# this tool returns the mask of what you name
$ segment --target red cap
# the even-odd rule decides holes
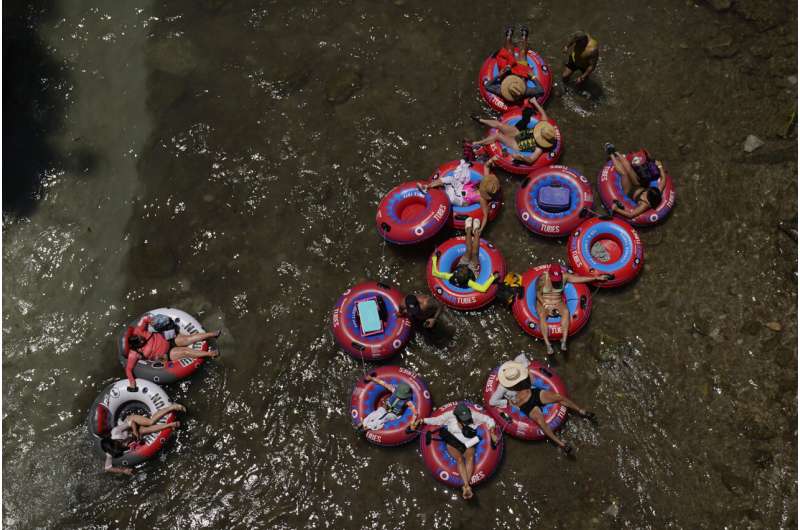
[[[557,264],[551,264],[548,270],[548,275],[551,282],[558,283],[562,282],[563,278],[562,269],[561,265],[556,263]]]

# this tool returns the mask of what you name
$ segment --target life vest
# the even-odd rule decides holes
[[[403,415],[406,405],[410,399],[404,399],[400,397],[393,393],[385,402],[384,407],[388,413],[392,413],[399,417]]]

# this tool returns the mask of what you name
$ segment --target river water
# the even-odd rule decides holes
[[[533,2],[490,8],[482,3],[403,1],[272,2],[210,0],[107,2],[38,0],[4,5],[3,332],[3,522],[6,528],[615,528],[795,528],[797,520],[797,241],[784,227],[796,224],[797,5],[776,0],[613,2]],[[468,114],[483,111],[474,82],[482,59],[500,45],[502,29],[509,22],[530,24],[532,45],[559,72],[563,42],[574,29],[585,28],[601,42],[601,62],[586,93],[556,89],[547,107],[567,142],[561,161],[594,179],[603,163],[602,143],[610,140],[623,150],[647,146],[675,176],[678,205],[666,224],[642,232],[646,253],[645,273],[629,287],[596,293],[590,326],[571,341],[570,356],[558,367],[574,399],[599,414],[597,426],[572,417],[561,434],[579,449],[576,460],[565,459],[551,444],[507,440],[507,454],[497,475],[468,504],[429,477],[415,445],[392,449],[375,448],[352,432],[346,402],[363,365],[337,350],[329,330],[329,312],[342,290],[365,278],[383,279],[409,291],[426,289],[423,266],[435,243],[403,249],[385,244],[374,231],[375,210],[382,195],[400,181],[429,176],[437,165],[460,156],[460,140],[481,135]],[[84,424],[89,406],[105,385],[122,376],[113,345],[124,321],[163,304],[195,313],[208,329],[224,328],[221,359],[167,391],[190,410],[173,446],[131,478],[105,475]],[[437,335],[418,334],[396,360],[426,377],[436,404],[479,396],[490,369],[522,350],[541,357],[544,348],[521,332],[508,310],[496,305],[478,313],[449,313]],[[567,257],[564,243],[529,236],[512,213],[518,178],[503,175],[506,205],[484,235],[500,247],[512,271]],[[742,149],[749,133],[766,143],[751,154]]]

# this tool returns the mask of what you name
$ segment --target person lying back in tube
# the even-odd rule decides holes
[[[475,114],[470,117],[475,121],[490,128],[496,129],[496,132],[479,141],[465,141],[465,149],[470,148],[476,156],[481,156],[484,152],[484,146],[499,142],[516,151],[529,151],[530,155],[519,153],[511,153],[511,157],[516,163],[532,165],[544,154],[549,151],[555,146],[556,128],[549,122],[549,118],[543,108],[535,98],[531,98],[530,102],[533,108],[526,106],[522,111],[522,119],[513,126],[495,119],[481,118]],[[534,110],[539,114],[539,120],[531,130],[527,127],[534,114]]]
[[[484,164],[484,175],[479,184],[471,182],[471,162],[463,159],[452,175],[444,176],[436,179],[429,184],[419,184],[419,188],[424,194],[430,189],[443,187],[453,206],[467,206],[479,202],[484,224],[478,227],[476,235],[479,236],[489,218],[489,204],[493,201],[500,190],[500,183],[498,178],[491,170],[498,157],[493,157]]]
[[[121,456],[135,446],[143,436],[166,429],[177,428],[181,426],[179,421],[160,424],[158,422],[162,417],[171,412],[185,412],[186,408],[179,404],[172,404],[156,411],[151,417],[135,414],[131,414],[124,419],[120,419],[117,425],[112,428],[108,436],[101,439],[100,444],[106,455],[104,472],[133,475],[134,469],[130,467],[116,467],[112,465],[112,460]]]
[[[410,409],[412,413],[411,424],[415,423],[418,413],[416,408],[412,400],[412,388],[406,383],[400,382],[395,386],[382,380],[378,377],[370,374],[366,376],[366,380],[374,382],[392,393],[385,401],[383,406],[379,407],[364,418],[358,428],[361,431],[382,429],[385,423],[391,421],[399,419],[405,412],[406,408]]]
[[[474,226],[481,224],[477,218],[468,218],[465,225],[466,233],[465,238],[466,250],[465,254],[461,256],[453,272],[440,271],[438,267],[438,258],[435,253],[432,257],[432,272],[433,276],[447,281],[459,288],[469,288],[482,293],[487,291],[491,285],[497,278],[494,273],[482,283],[476,282],[477,278],[480,273],[479,253],[480,245],[480,238],[474,235]]]
[[[473,497],[470,481],[474,471],[474,459],[475,447],[479,442],[477,430],[480,425],[486,425],[489,431],[492,445],[496,445],[498,440],[495,431],[495,422],[490,416],[477,412],[473,413],[467,405],[461,402],[454,409],[438,416],[421,419],[416,421],[412,428],[417,428],[421,422],[430,425],[441,426],[438,432],[441,439],[446,444],[448,453],[456,460],[459,473],[463,481],[462,492],[462,497],[467,500]]]
[[[171,333],[170,339],[158,331],[149,331],[148,326],[153,320],[151,316],[145,316],[133,330],[132,334],[128,341],[127,363],[125,369],[127,378],[129,382],[129,390],[133,391],[136,387],[135,378],[133,371],[138,361],[143,358],[154,361],[177,361],[184,358],[217,357],[219,353],[215,351],[209,351],[195,350],[190,347],[194,343],[213,338],[218,338],[221,334],[221,330],[189,335]]]
[[[666,185],[665,172],[662,162],[651,158],[648,151],[643,149],[627,156],[619,153],[613,144],[607,143],[605,146],[606,152],[613,164],[616,171],[620,174],[622,187],[625,194],[638,204],[634,209],[628,209],[618,200],[611,207],[612,213],[616,213],[630,219],[634,219],[646,211],[658,208],[663,199],[663,193]],[[652,181],[657,181],[658,188],[651,186]]]
[[[527,61],[529,29],[523,25],[521,29],[522,42],[518,54],[514,54],[513,34],[514,30],[512,26],[506,28],[503,46],[495,55],[499,72],[496,77],[485,82],[484,87],[487,91],[500,97],[510,104],[522,99],[541,97],[545,92]],[[529,80],[533,86],[528,86]]]

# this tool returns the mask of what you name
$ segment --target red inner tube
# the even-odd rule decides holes
[[[584,219],[584,211],[592,210],[594,199],[591,185],[581,173],[575,169],[560,165],[552,165],[533,171],[517,191],[515,204],[517,216],[526,228],[538,235],[550,237],[562,237],[568,234],[578,226]],[[546,211],[539,202],[539,193],[545,191],[554,189],[563,189],[569,192],[570,203],[566,210],[559,212]]]
[[[612,162],[608,161],[601,170],[598,177],[598,190],[601,200],[606,207],[610,209],[615,200],[623,203],[626,209],[634,210],[638,204],[624,193],[621,183],[621,177],[614,167]],[[648,210],[631,220],[615,212],[614,217],[625,221],[635,226],[651,226],[662,221],[668,216],[675,204],[676,196],[672,178],[666,171],[663,177],[665,181],[661,202],[657,208]]]
[[[539,317],[535,305],[537,282],[541,275],[546,273],[550,265],[546,264],[531,268],[523,274],[522,285],[524,292],[522,296],[515,299],[512,306],[512,311],[517,322],[526,333],[538,338],[542,338],[542,331]],[[573,335],[585,326],[589,319],[592,305],[591,292],[587,284],[574,284],[566,282],[562,297],[566,302],[570,317],[568,336]],[[548,318],[548,338],[555,340],[561,339],[563,332],[560,318]]]
[[[553,147],[543,152],[532,165],[523,163],[516,163],[511,156],[512,150],[499,141],[486,146],[486,150],[489,157],[496,155],[500,157],[497,162],[498,166],[512,174],[525,175],[535,170],[556,163],[560,157],[563,149],[563,141],[561,132],[555,121],[551,118],[547,121],[555,128],[556,138]],[[504,123],[513,126],[522,119],[522,108],[514,108],[505,113],[499,120]],[[528,129],[532,129],[542,118],[536,113],[531,119]],[[495,133],[498,129],[490,129],[489,134]],[[525,154],[529,155],[533,153],[526,150]]]
[[[606,288],[621,286],[634,280],[643,268],[644,250],[639,234],[629,224],[617,219],[608,220],[593,218],[582,223],[570,236],[567,244],[570,267],[578,274],[591,276],[597,273],[611,274],[615,277],[611,280],[594,282],[597,287]]]
[[[490,398],[499,385],[497,374],[500,367],[496,367],[491,373],[484,387],[483,397],[487,412],[498,422],[498,426],[506,433],[513,437],[528,440],[540,440],[546,438],[545,433],[538,424],[526,415],[517,407],[512,405],[510,408],[500,409],[489,405]],[[568,397],[567,388],[560,376],[544,364],[538,361],[532,361],[529,365],[529,372],[533,387],[550,391]],[[554,432],[562,426],[566,418],[567,408],[559,404],[548,404],[543,407],[542,413],[547,424]],[[511,420],[509,421],[501,415],[501,410]]]
[[[477,281],[481,283],[493,273],[497,273],[497,280],[483,293],[470,288],[463,289],[456,286],[449,281],[438,278],[433,275],[433,255],[438,255],[438,267],[441,272],[452,272],[466,248],[465,237],[461,236],[447,240],[438,247],[428,261],[426,270],[427,284],[436,298],[449,307],[460,310],[472,310],[479,309],[491,303],[497,294],[498,285],[506,273],[506,264],[498,249],[486,240],[480,239],[479,261],[481,268]]]
[[[332,314],[332,327],[335,339],[342,348],[355,358],[366,360],[380,360],[390,357],[406,345],[412,334],[412,324],[409,318],[399,316],[397,313],[405,295],[398,290],[380,282],[368,281],[354,286],[346,291],[338,300]],[[365,336],[361,333],[356,303],[360,300],[380,296],[386,308],[386,316],[382,332]]]
[[[459,473],[455,459],[449,454],[446,444],[440,440],[437,433],[438,427],[423,424],[420,442],[420,449],[425,465],[433,475],[435,479],[451,487],[463,487],[463,481]],[[498,433],[498,444],[492,449],[489,433],[485,425],[480,425],[477,430],[480,441],[475,447],[473,475],[470,480],[470,485],[477,485],[491,477],[494,473],[502,460],[504,442],[502,434]],[[436,417],[454,409],[457,403],[453,402],[438,408],[430,417]],[[487,413],[483,408],[472,403],[466,402],[473,412]],[[431,437],[426,437],[425,432],[431,432]]]
[[[402,367],[394,366],[383,366],[375,368],[370,374],[395,387],[400,382],[408,384],[412,390],[412,400],[418,412],[418,417],[423,418],[430,415],[432,408],[432,402],[428,386],[420,376],[412,371]],[[358,379],[351,396],[350,409],[351,416],[354,426],[360,425],[364,418],[384,403],[392,393],[379,384],[366,380],[363,376]],[[412,414],[411,409],[407,408],[402,417],[385,423],[382,429],[365,431],[367,440],[377,445],[386,446],[395,446],[409,442],[419,436],[419,432],[410,430]]]
[[[465,206],[457,206],[450,204],[449,199],[445,198],[451,207],[452,212],[449,221],[450,226],[458,230],[464,230],[466,219],[471,217],[480,219],[485,224],[482,211],[479,203],[475,203]],[[456,160],[441,165],[431,177],[429,182],[432,182],[442,177],[452,174],[459,165],[460,161]],[[492,201],[489,202],[488,216],[490,221],[494,220],[499,213],[502,206],[502,187],[495,195]],[[482,179],[486,167],[480,162],[473,162],[471,165],[471,181],[478,182]],[[436,191],[441,191],[441,189],[436,189]]]
[[[380,202],[376,216],[376,227],[380,235],[389,242],[403,245],[419,243],[437,234],[449,220],[451,208],[450,203],[445,192],[440,189],[433,189],[424,194],[416,187],[424,181],[413,181],[401,184],[392,189]]]
[[[496,111],[503,113],[515,107],[521,106],[523,101],[511,103],[496,95],[488,92],[484,86],[484,81],[491,81],[497,74],[497,61],[495,57],[496,54],[493,54],[485,60],[480,69],[477,82],[480,95],[488,105]],[[543,105],[549,97],[552,87],[552,73],[550,68],[541,56],[532,50],[528,50],[527,55],[529,65],[533,62],[534,73],[537,77],[540,84],[544,90],[544,94],[538,98],[539,103]],[[519,53],[519,48],[514,48],[515,55]]]

